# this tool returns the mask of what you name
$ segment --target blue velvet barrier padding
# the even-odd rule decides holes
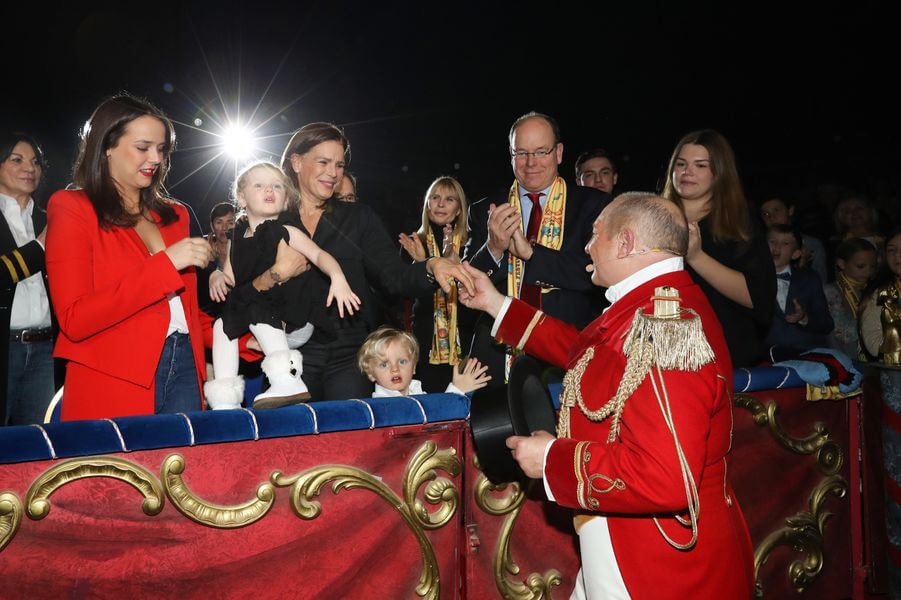
[[[553,383],[548,385],[548,389],[550,393],[552,401],[556,410],[560,408],[560,402],[559,397],[562,392],[562,383]]]
[[[735,393],[751,392],[772,389],[805,387],[805,383],[794,370],[783,367],[754,367],[737,369],[734,372],[734,383],[733,388]]]
[[[423,396],[417,396],[415,401],[412,397],[395,397],[373,398],[366,400],[372,408],[378,427],[383,427],[413,424],[421,424],[426,421],[428,415],[424,416],[421,401],[417,402]]]
[[[111,422],[103,420],[95,420],[91,421],[78,421],[62,423],[51,423],[43,426],[50,438],[58,458],[64,458],[89,455],[122,452],[123,446],[114,426]]]
[[[128,451],[156,449],[157,448],[187,446],[193,445],[192,433],[184,416],[176,414],[160,414],[151,419],[145,416],[122,417],[114,419],[119,428]],[[189,418],[198,413],[192,412],[185,415]]]
[[[127,451],[292,436],[371,428],[374,417],[375,427],[388,427],[424,423],[423,412],[428,423],[469,418],[469,399],[463,396],[441,393],[408,397],[367,398],[360,401],[327,401],[263,411],[231,410],[188,413],[190,428],[183,415],[159,415],[115,418]],[[44,425],[58,458],[122,452],[123,444],[112,422],[100,420],[48,424]],[[0,464],[51,459],[51,452],[40,429],[32,426],[0,427]],[[761,367],[735,370],[735,392],[743,392],[783,388],[803,387],[804,383],[794,370],[785,368]],[[559,408],[560,383],[550,383],[549,390],[555,407]]]
[[[254,422],[250,415],[242,410],[229,410],[213,411],[206,411],[189,413],[196,444],[206,444],[238,441],[253,440],[255,435]]]
[[[48,443],[41,431],[36,426],[17,426],[0,427],[0,463],[12,463],[37,460],[47,460],[53,458]]]
[[[467,419],[469,418],[470,400],[468,397],[457,394],[439,393],[441,394],[430,394],[415,396],[423,405],[429,422]]]
[[[259,435],[261,439],[315,434],[316,430],[312,411],[305,405],[295,405],[272,410],[253,411],[259,430]]]
[[[368,429],[371,421],[367,410],[364,415],[365,407],[354,401],[323,401],[312,403],[308,405],[316,411],[318,429],[320,433],[332,432],[345,430]]]

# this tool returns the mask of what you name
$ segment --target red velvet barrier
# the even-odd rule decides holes
[[[390,503],[369,489],[346,489],[335,495],[328,484],[320,489],[321,515],[304,521],[292,511],[289,487],[276,487],[274,507],[257,521],[240,529],[211,528],[188,519],[167,498],[160,513],[150,517],[141,511],[142,495],[127,483],[107,478],[85,478],[66,484],[50,496],[51,510],[41,521],[25,516],[12,539],[2,529],[10,523],[2,494],[13,491],[23,503],[30,483],[63,460],[0,465],[0,546],[0,598],[243,598],[419,598],[415,590],[423,570],[423,549],[402,514],[419,524],[404,498],[405,468],[423,474],[416,496],[433,515],[438,508],[426,499],[429,469],[453,482],[461,501],[445,524],[432,529],[415,526],[434,551],[437,582],[431,597],[452,598],[546,597],[567,598],[580,563],[569,511],[546,502],[541,484],[533,485],[519,506],[514,487],[491,490],[475,467],[465,422],[446,423],[129,453],[117,456],[147,468],[158,480],[165,458],[177,452],[185,457],[184,482],[196,496],[209,503],[235,506],[253,499],[257,488],[277,469],[289,475],[328,464],[345,464],[380,478],[393,497]],[[764,598],[860,598],[851,579],[862,568],[852,551],[852,527],[860,527],[858,481],[850,469],[857,469],[857,449],[849,450],[849,432],[857,428],[856,400],[807,402],[801,389],[754,393],[737,397],[731,477],[758,552],[764,552],[766,539],[775,540],[759,570]],[[450,462],[422,451],[431,440],[437,449],[455,448],[462,472],[454,476],[439,469]],[[814,565],[800,595],[788,569],[796,559]],[[435,502],[453,495],[439,485],[428,491]],[[434,461],[417,469],[413,457]]]
[[[467,440],[466,468],[466,496],[465,545],[467,553],[466,564],[466,597],[476,599],[510,597],[528,597],[521,592],[529,588],[529,579],[538,576],[533,581],[534,589],[549,590],[554,598],[569,598],[580,565],[577,539],[573,532],[572,511],[547,501],[541,482],[535,481],[527,491],[518,511],[510,511],[498,517],[485,512],[476,500],[479,484],[488,485],[477,469],[471,468],[473,457],[471,440]],[[504,489],[489,491],[485,495],[494,500],[509,500],[514,492],[512,485]],[[504,560],[501,545],[506,539],[512,564],[519,567],[519,574],[509,572],[503,568],[511,563]],[[501,534],[506,522],[510,524],[510,536]],[[559,572],[559,579],[549,575],[549,571]],[[508,594],[502,595],[501,588]]]
[[[129,484],[109,478],[86,478],[66,484],[50,497],[51,512],[38,522],[24,516],[19,530],[0,555],[0,594],[4,598],[414,598],[423,563],[419,543],[397,510],[374,493],[364,489],[346,489],[335,495],[329,486],[322,488],[320,517],[308,521],[299,519],[289,506],[289,488],[278,488],[271,512],[247,527],[227,531],[198,524],[181,515],[168,500],[157,516],[146,516],[141,509],[142,496]],[[185,457],[184,481],[196,495],[214,504],[233,505],[253,499],[257,486],[278,469],[289,475],[326,463],[353,465],[380,478],[403,499],[402,477],[410,457],[429,439],[440,449],[453,447],[460,456],[465,423],[457,422],[438,426],[394,428],[130,453],[119,456],[146,467],[158,477],[164,458],[176,451]],[[459,509],[448,525],[427,533],[438,560],[441,598],[458,598],[460,585],[459,522],[462,517]],[[29,484],[55,463],[38,462],[0,466],[0,492],[13,491],[24,501]],[[458,488],[462,478],[452,478]]]
[[[737,396],[734,411],[733,459],[730,466],[733,485],[749,526],[756,557],[762,555],[758,578],[764,598],[815,598],[819,600],[852,598],[854,563],[852,559],[852,511],[859,515],[859,477],[852,477],[851,469],[859,469],[857,448],[849,452],[849,430],[857,425],[857,399],[806,401],[803,389],[765,391]],[[807,579],[790,576],[791,564],[797,561],[811,564]],[[772,412],[771,403],[779,408]],[[859,518],[854,526],[860,528]]]

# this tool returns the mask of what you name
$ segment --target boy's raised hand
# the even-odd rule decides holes
[[[458,370],[458,366],[454,366],[453,371],[452,383],[463,392],[466,393],[485,387],[492,378],[491,376],[487,374],[488,367],[481,364],[476,358],[469,358],[462,371]]]

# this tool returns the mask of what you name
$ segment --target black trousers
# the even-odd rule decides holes
[[[374,390],[373,383],[361,373],[357,365],[357,352],[367,336],[367,327],[360,321],[336,329],[337,337],[330,341],[323,341],[315,334],[300,350],[303,356],[303,370],[302,379],[309,389],[312,401],[325,400],[340,400],[371,397]]]

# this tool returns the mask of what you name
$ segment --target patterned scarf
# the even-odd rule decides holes
[[[537,244],[553,250],[558,250],[562,247],[564,232],[564,221],[566,202],[566,183],[559,175],[552,184],[543,211]],[[519,299],[524,273],[524,261],[516,257],[512,253],[508,253],[507,295]],[[522,215],[521,197],[518,182],[514,181],[508,195],[508,200],[514,207],[518,215]],[[520,352],[508,346],[506,354],[505,369],[505,380],[509,378],[509,373],[513,360]],[[542,294],[556,288],[542,288]]]
[[[846,276],[843,272],[839,272],[836,283],[845,301],[851,310],[855,319],[857,319],[859,314],[859,305],[862,293],[867,283],[866,281],[860,281]]]
[[[433,324],[432,341],[429,357],[429,364],[445,364],[454,365],[458,362],[461,352],[457,319],[458,307],[456,286],[452,285],[450,294],[445,294],[439,286],[435,289],[433,300]],[[442,257],[442,251],[434,234],[431,223],[426,232],[426,244],[429,257]],[[453,234],[452,244],[454,253],[459,256],[461,244],[461,234],[455,230]]]
[[[558,250],[562,247],[564,232],[564,220],[566,201],[566,183],[559,175],[551,186],[548,199],[543,210],[541,225],[537,244],[553,250]],[[508,261],[507,294],[519,299],[524,270],[524,262],[509,252]],[[518,182],[514,182],[508,195],[508,200],[514,207],[521,216],[522,212],[520,193]],[[546,292],[554,288],[543,288],[542,293]]]

